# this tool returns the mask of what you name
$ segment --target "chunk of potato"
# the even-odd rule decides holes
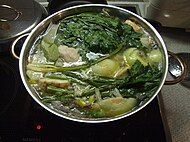
[[[139,60],[143,66],[147,66],[148,64],[148,60],[144,53],[144,52],[137,50],[139,49],[133,48],[127,48],[129,49],[125,50],[124,54],[122,55],[124,55],[124,59],[126,63],[130,66],[131,66],[136,62],[134,61]]]
[[[159,49],[155,49],[153,50],[149,53],[147,54],[148,56],[149,62],[152,63],[160,63],[162,60],[162,54],[160,50]]]
[[[93,66],[92,67],[92,71],[96,74],[100,76],[111,77],[113,77],[118,70],[119,70],[120,66],[118,62],[114,60],[110,59],[106,59]]]
[[[128,99],[120,97],[115,97],[117,98],[111,98],[103,100],[99,102],[95,103],[92,105],[92,109],[96,111],[97,111],[101,112],[99,113],[100,117],[111,117],[119,115],[129,111],[135,107],[137,103],[137,100],[134,98],[128,98]]]

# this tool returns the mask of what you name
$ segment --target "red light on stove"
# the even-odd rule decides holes
[[[38,131],[42,129],[42,125],[41,124],[37,124],[36,126],[36,130],[38,130]]]

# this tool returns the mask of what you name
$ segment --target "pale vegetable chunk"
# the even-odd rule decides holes
[[[40,72],[36,72],[31,70],[27,70],[26,73],[29,78],[29,79],[37,81],[38,79],[39,81],[39,77],[40,78],[44,75]]]
[[[131,48],[127,49],[124,53],[124,59],[127,64],[131,66],[134,64],[137,59],[137,57],[136,57],[138,53],[137,49],[135,48]]]
[[[49,61],[55,61],[59,58],[59,54],[57,45],[56,44],[52,44],[52,45],[48,47],[44,47],[43,50],[44,48],[44,53],[46,57]]]
[[[75,62],[79,60],[80,56],[78,53],[78,50],[74,48],[69,47],[65,45],[60,45],[58,48],[60,55],[66,62]]]
[[[126,63],[130,66],[131,66],[136,62],[134,61],[139,60],[143,66],[147,66],[148,65],[148,61],[146,56],[145,56],[144,52],[137,50],[139,49],[133,48],[129,48],[124,52],[123,56],[124,54],[124,59]]]
[[[140,40],[142,44],[143,45],[147,47],[150,46],[153,41],[152,40],[150,37],[141,37]]]
[[[134,98],[128,98],[128,99],[120,97],[115,97],[117,98],[111,98],[103,100],[94,104],[93,104],[92,108],[97,111],[100,111],[99,115],[101,116],[99,117],[110,117],[119,115],[129,111],[136,106],[137,102],[138,101]]]
[[[126,73],[130,68],[129,64],[128,66],[127,64],[125,67],[120,68],[116,74],[113,76],[117,78],[117,77],[121,77],[126,75]]]
[[[147,54],[148,56],[149,62],[152,63],[160,63],[162,60],[162,53],[159,51],[161,50],[155,49],[153,50],[149,53]]]
[[[78,106],[83,108],[84,107],[87,105],[86,102],[81,99],[76,99],[75,102]]]
[[[113,77],[117,71],[118,71],[120,67],[118,62],[114,60],[108,59],[106,59],[93,66],[92,67],[92,71],[96,74],[100,76],[111,77]]]
[[[126,20],[125,23],[131,26],[133,27],[131,28],[133,28],[135,32],[140,32],[141,31],[141,27],[134,22],[133,22],[130,20]]]

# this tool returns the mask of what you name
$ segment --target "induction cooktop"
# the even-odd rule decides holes
[[[166,141],[166,137],[163,123],[157,98],[156,98],[148,105],[143,109],[135,114],[129,117],[119,120],[112,122],[97,124],[90,124],[75,122],[56,116],[47,111],[34,101],[28,93],[25,88],[20,78],[18,60],[14,59],[10,53],[7,51],[0,54],[0,142],[41,142],[66,142],[83,141],[94,142],[98,141],[121,142],[133,142],[137,141],[146,142],[162,142]],[[125,8],[132,11],[137,13],[135,6],[127,6],[123,8]]]

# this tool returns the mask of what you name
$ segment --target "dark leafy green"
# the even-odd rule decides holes
[[[145,67],[138,61],[135,62],[135,63],[129,71],[127,76],[125,78],[121,79],[107,79],[104,81],[103,81],[104,79],[103,78],[99,79],[99,84],[100,80],[102,84],[104,84],[103,86],[99,87],[100,91],[107,91],[112,89],[116,87],[118,87],[121,91],[127,89],[130,93],[132,95],[127,94],[128,95],[130,96],[133,95],[134,97],[137,92],[143,94],[144,92],[145,96],[148,92],[151,95],[148,95],[149,97],[155,92],[151,89],[155,89],[156,86],[157,88],[160,82],[160,79],[162,75],[162,70],[160,70],[156,67],[153,67],[149,65]],[[93,93],[94,93],[92,89],[91,93],[89,90],[86,94],[85,92],[84,95],[89,95]],[[91,79],[92,82],[96,82],[96,80]],[[125,96],[126,94],[125,95],[122,96]],[[109,80],[111,81],[108,81]]]
[[[134,31],[132,27],[126,24],[119,19],[115,17],[112,17],[106,14],[100,13],[81,13],[83,14],[75,15],[71,16],[62,20],[58,30],[56,39],[55,40],[56,44],[61,45],[59,44],[64,44],[70,47],[80,48],[79,52],[83,55],[83,59],[85,59],[84,53],[90,52],[101,53],[105,54],[110,53],[115,50],[118,46],[122,44],[126,47],[131,47],[144,48],[140,41],[140,38],[141,34]]]

